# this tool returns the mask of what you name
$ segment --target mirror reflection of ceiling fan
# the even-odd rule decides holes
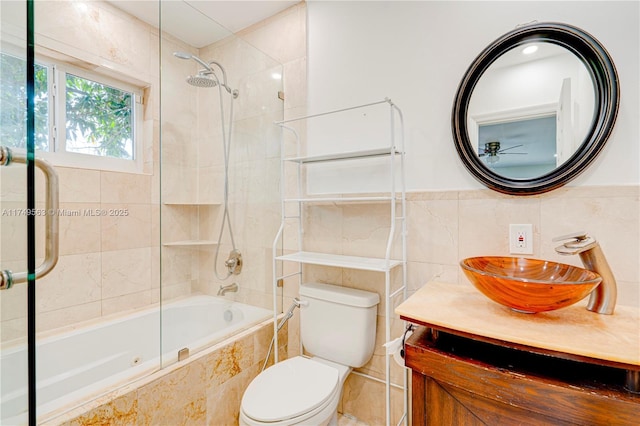
[[[500,158],[499,155],[506,155],[511,154],[526,155],[526,152],[505,152],[507,151],[516,148],[524,146],[523,144],[515,145],[507,148],[501,149],[501,145],[499,141],[493,141],[485,143],[484,150],[479,153],[479,157],[487,157],[486,161],[490,164],[493,164],[499,161]]]

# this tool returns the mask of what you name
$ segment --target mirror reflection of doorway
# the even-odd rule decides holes
[[[498,169],[501,175],[513,178],[528,178],[540,176],[551,171],[556,168],[556,114],[548,116],[486,124],[480,124],[478,128],[478,153],[486,153],[486,144],[496,141],[500,143],[500,149],[496,152],[497,157],[490,155],[482,155],[489,168]]]

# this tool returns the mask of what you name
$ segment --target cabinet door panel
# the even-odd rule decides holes
[[[595,377],[602,379],[602,370],[595,376],[590,376],[592,366],[585,364],[589,369],[570,370],[572,374],[567,375],[560,371],[555,359],[551,357],[541,357],[532,361],[539,364],[535,374],[528,370],[506,369],[501,364],[495,365],[480,355],[487,348],[473,346],[471,355],[464,356],[459,350],[447,351],[438,346],[419,330],[407,340],[405,351],[405,364],[412,369],[412,412],[414,425],[474,425],[478,424],[497,425],[637,425],[640,417],[640,395],[625,392],[621,386],[612,381],[597,381]],[[516,362],[519,353],[509,349],[509,362],[516,366],[522,365],[521,359]],[[575,381],[570,380],[577,371],[581,374]],[[613,368],[607,374],[618,373]],[[570,378],[561,381],[557,376]],[[532,360],[526,353],[526,361]],[[567,366],[565,360],[560,366]],[[587,382],[581,377],[588,377]]]
[[[434,380],[426,379],[426,424],[435,426],[446,425],[482,426],[488,424],[475,414],[472,405],[463,403],[454,395]]]
[[[439,388],[450,396],[459,406],[463,407],[484,425],[517,426],[536,426],[541,425],[566,426],[575,425],[575,423],[567,422],[552,417],[516,407],[508,404],[502,404],[480,395],[470,393],[460,389],[439,383]],[[453,425],[460,425],[473,424],[464,422],[446,423]],[[456,411],[460,411],[459,407]]]

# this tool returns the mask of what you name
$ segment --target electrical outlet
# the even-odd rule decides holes
[[[509,224],[509,248],[511,254],[533,254],[533,229],[532,224]]]

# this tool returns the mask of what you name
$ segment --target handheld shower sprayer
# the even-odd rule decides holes
[[[307,301],[302,301],[295,297],[287,311],[281,319],[277,326],[277,331],[279,331],[284,325],[293,315],[296,307],[300,308],[302,306],[306,306],[310,303]],[[274,335],[272,339],[269,347],[268,352],[262,367],[261,372],[266,368],[267,363],[272,351],[276,336]]]
[[[233,90],[228,86],[226,72],[223,66],[215,61],[206,62],[191,53],[180,51],[176,51],[172,54],[179,59],[188,60],[192,59],[203,67],[196,75],[188,76],[186,80],[188,84],[197,87],[211,88],[216,86],[224,88],[231,96],[229,103],[228,127],[224,124],[226,119],[224,109],[223,90],[218,91],[219,96],[221,131],[224,159],[224,189],[223,193],[224,209],[214,259],[214,274],[218,280],[224,281],[234,275],[240,274],[243,264],[242,255],[236,247],[230,218],[228,197],[229,191],[229,161],[232,137],[233,123],[233,100],[237,98],[239,94],[238,90]],[[218,274],[218,258],[225,226],[228,230],[232,247],[228,257],[224,263],[227,270],[227,274]],[[222,83],[211,66],[216,65],[222,73],[223,77]]]
[[[289,319],[293,316],[295,308],[297,307],[304,306],[308,305],[309,302],[305,301],[301,301],[297,298],[294,298],[294,299],[292,303],[287,311],[278,324],[277,329],[279,331]]]
[[[208,64],[198,57],[187,52],[181,51],[176,51],[173,55],[181,59],[187,60],[192,59],[202,65],[207,71],[212,72],[212,68]]]

